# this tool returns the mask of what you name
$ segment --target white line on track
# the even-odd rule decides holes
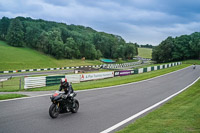
[[[200,77],[198,77],[195,81],[183,89],[172,95],[157,103],[141,111],[136,114],[135,114],[128,118],[124,120],[109,128],[99,133],[108,133],[116,129],[129,122],[130,121],[131,121],[136,118],[145,113],[151,110],[152,109],[157,107],[170,99],[179,94],[191,86],[195,83],[200,79]]]
[[[16,100],[27,99],[39,97],[44,96],[53,95],[51,94],[42,94],[44,95],[40,95],[28,97],[17,98],[5,100],[0,100],[0,102],[12,101]]]
[[[163,75],[148,79],[136,82],[130,83],[119,85],[112,86],[100,88],[89,89],[87,90],[80,90],[75,92],[79,92],[92,91],[106,89],[111,88],[124,86],[128,85],[135,84],[148,81],[151,80],[165,76],[173,73],[181,71],[190,67],[192,66],[190,66],[173,72],[168,73]],[[33,98],[45,96],[51,95],[53,94],[42,94],[44,95],[40,95],[28,97],[17,98],[5,100],[0,100],[0,102],[4,102],[9,101],[19,100]]]

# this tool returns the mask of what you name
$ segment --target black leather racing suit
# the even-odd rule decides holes
[[[62,83],[64,84],[60,85],[59,91],[62,91],[63,88],[65,93],[67,96],[70,96],[68,95],[74,92],[72,86],[72,84],[71,86],[69,82],[65,82],[67,83]]]
[[[74,99],[69,95],[74,92],[72,87],[73,86],[69,84],[71,83],[67,82],[62,84],[61,83],[59,90],[59,91],[63,91],[61,90],[64,89],[65,94],[64,92],[65,96],[64,99],[68,99],[70,103],[71,102],[72,103],[72,107],[74,107],[75,106],[74,101]],[[69,110],[68,106],[67,109],[68,110]]]

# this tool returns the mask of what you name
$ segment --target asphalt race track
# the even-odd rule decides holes
[[[164,76],[147,81],[120,86],[97,90],[87,91],[78,92],[77,99],[79,100],[80,104],[79,112],[75,114],[65,114],[59,115],[59,117],[55,119],[51,119],[48,113],[48,109],[51,104],[49,96],[44,96],[26,99],[17,100],[0,102],[0,133],[67,133],[98,133],[112,126],[137,113],[168,97],[173,94],[184,88],[196,80],[200,75],[200,66],[196,66],[198,67],[194,70],[190,67]]]

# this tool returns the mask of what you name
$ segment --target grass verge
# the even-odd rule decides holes
[[[14,77],[9,80],[2,82],[0,82],[0,92],[13,92],[22,90],[20,88],[19,90],[20,78],[20,77]]]
[[[12,99],[17,98],[23,97],[27,97],[27,95],[17,94],[0,94],[0,100]]]
[[[200,65],[200,60],[187,60],[182,62],[185,64],[193,64]]]
[[[199,81],[185,91],[174,98],[156,110],[141,118],[137,120],[136,121],[117,133],[199,133],[200,131],[200,101],[200,79]]]

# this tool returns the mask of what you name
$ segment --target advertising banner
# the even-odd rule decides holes
[[[120,71],[115,71],[114,76],[124,76],[134,74],[134,70],[124,70]]]
[[[102,79],[107,78],[114,77],[114,72],[103,72],[101,73],[97,73],[85,74],[81,74],[81,81],[86,81],[91,80]]]

